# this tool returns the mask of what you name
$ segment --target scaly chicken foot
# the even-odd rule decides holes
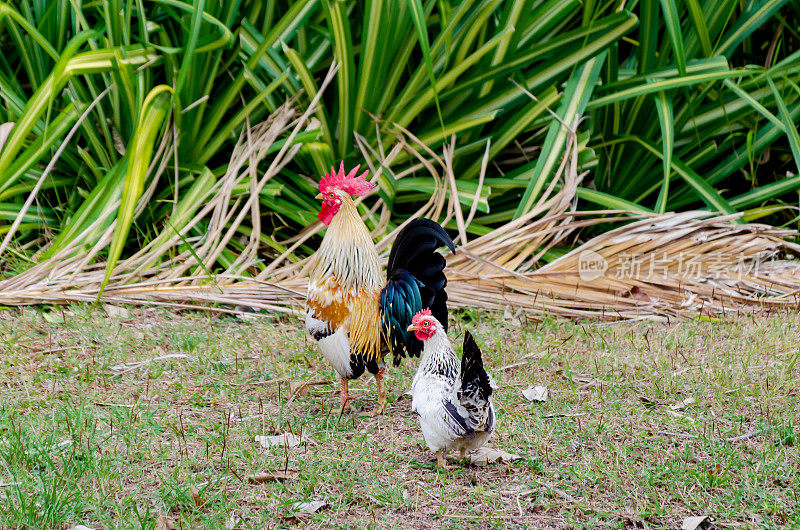
[[[375,410],[375,415],[379,415],[384,413],[386,409],[387,405],[387,398],[384,380],[384,368],[380,368],[378,372],[374,376],[376,381],[377,387],[378,396],[377,401],[378,401],[377,406]]]
[[[442,449],[436,451],[437,465],[442,469],[447,471],[452,468],[447,464],[446,459],[446,449]]]
[[[340,401],[341,399],[340,415],[341,415],[352,410],[352,405],[350,404],[350,400],[348,388],[348,380],[345,378],[340,378]]]
[[[384,381],[384,369],[382,367],[374,376],[376,381],[378,396],[376,409],[366,414],[370,416],[376,416],[384,414],[387,407],[387,398]]]

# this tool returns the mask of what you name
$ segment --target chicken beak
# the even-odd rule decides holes
[[[416,331],[418,328],[414,325],[412,324],[408,326],[407,331]]]
[[[324,197],[322,193],[318,193],[315,197],[315,199],[322,200]]]

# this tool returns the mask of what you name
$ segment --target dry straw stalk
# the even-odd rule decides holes
[[[448,256],[448,292],[451,306],[525,312],[533,317],[550,314],[576,318],[646,319],[719,314],[768,308],[799,306],[800,278],[799,246],[786,240],[797,235],[794,231],[754,224],[733,224],[734,216],[714,216],[707,212],[687,212],[656,215],[618,211],[576,212],[575,207],[578,183],[577,138],[573,130],[560,168],[532,210],[526,215],[469,242],[465,233],[481,192],[479,184],[473,205],[465,213],[454,196],[453,140],[439,157],[408,131],[398,127],[398,140],[389,152],[372,150],[359,136],[355,139],[375,179],[404,150],[418,162],[407,172],[394,175],[398,179],[417,171],[428,172],[438,184],[432,196],[414,213],[445,223],[454,219],[458,229],[456,254]],[[284,244],[287,250],[279,255],[252,236],[233,264],[221,274],[208,274],[239,225],[250,221],[251,234],[259,234],[257,193],[298,151],[287,142],[272,158],[265,173],[255,180],[243,162],[251,169],[267,158],[270,147],[279,139],[314,126],[310,119],[316,100],[302,116],[288,102],[263,123],[245,129],[226,173],[207,193],[202,206],[180,230],[164,234],[118,264],[100,299],[105,302],[144,304],[234,312],[241,306],[281,313],[300,313],[305,299],[304,261],[290,262],[291,253],[322,230],[322,224],[312,225]],[[91,302],[97,299],[106,264],[94,259],[109,242],[114,228],[112,223],[90,249],[79,249],[82,233],[73,244],[24,272],[0,281],[0,305],[13,306],[47,303]],[[550,263],[541,264],[544,253],[588,225],[617,222],[625,224],[590,240]],[[388,231],[389,209],[380,198],[368,209],[379,249],[385,258],[398,229]],[[168,135],[153,161],[151,172],[159,178],[174,150]],[[206,236],[192,240],[185,235],[202,220],[208,223]],[[260,274],[247,276],[258,259],[269,261]],[[241,182],[250,182],[247,194],[235,196],[231,192]],[[84,232],[90,232],[102,223],[102,218]],[[335,69],[330,72],[322,88],[331,81]],[[487,169],[484,163],[479,182]]]

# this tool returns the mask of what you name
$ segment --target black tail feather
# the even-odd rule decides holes
[[[397,237],[390,253],[387,270],[387,278],[391,278],[398,270],[406,270],[422,283],[420,290],[422,301],[422,308],[430,308],[433,314],[447,330],[448,318],[445,287],[447,283],[443,270],[445,266],[445,258],[436,250],[445,245],[455,253],[454,243],[445,230],[437,223],[431,220],[422,218],[410,221]]]
[[[381,308],[384,343],[393,354],[395,366],[404,355],[417,356],[421,353],[423,344],[412,333],[407,331],[415,313],[427,307],[444,327],[446,333],[448,321],[446,285],[447,281],[443,271],[447,260],[436,250],[445,245],[455,252],[453,241],[439,224],[428,219],[417,219],[408,223],[399,234],[392,247],[387,268],[387,283],[381,293]]]
[[[399,266],[408,269],[407,264],[415,259],[417,255],[431,253],[441,246],[446,246],[455,253],[455,247],[453,241],[444,229],[437,223],[429,219],[419,218],[409,222],[398,235],[391,250],[388,265],[388,273],[392,272]]]
[[[491,395],[492,391],[490,379],[484,368],[482,358],[482,354],[470,331],[465,331],[461,372],[462,388],[465,393],[473,395],[481,400],[487,400]]]

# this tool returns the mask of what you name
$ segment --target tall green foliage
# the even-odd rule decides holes
[[[6,232],[69,130],[77,123],[78,130],[40,186],[36,207],[27,210],[11,245],[23,268],[67,245],[86,249],[116,219],[114,238],[107,251],[112,261],[143,246],[195,211],[204,193],[222,173],[243,126],[264,119],[289,97],[303,107],[317,94],[320,82],[333,61],[340,67],[316,114],[318,129],[297,136],[304,149],[258,197],[265,213],[260,225],[270,241],[285,240],[316,219],[313,180],[340,158],[353,165],[363,158],[355,143],[356,134],[377,151],[390,149],[399,124],[436,151],[455,134],[456,186],[465,209],[471,207],[485,151],[489,162],[476,215],[467,230],[478,235],[525,213],[552,178],[564,149],[566,127],[582,114],[580,163],[592,173],[577,193],[584,208],[632,208],[659,211],[702,207],[723,213],[798,202],[800,154],[797,126],[800,116],[800,13],[798,0],[663,0],[580,2],[576,0],[462,1],[377,0],[362,3],[325,0],[220,2],[199,0],[192,5],[179,0],[74,2],[70,0],[0,2],[0,121],[15,124],[0,152],[0,235]],[[391,205],[395,223],[412,210],[409,205],[434,190],[434,178],[420,171],[414,178],[393,178],[415,162],[403,154],[381,176],[381,197]],[[158,182],[149,207],[135,215],[134,206],[147,182],[150,152],[164,141],[176,141],[176,154],[165,171],[174,177]],[[112,87],[82,122],[77,117],[108,87]]]

